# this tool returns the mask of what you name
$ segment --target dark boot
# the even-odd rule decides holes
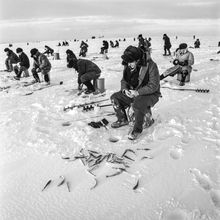
[[[50,80],[49,75],[47,72],[45,75],[44,73],[44,77],[45,83],[46,81],[49,85],[50,84]]]
[[[85,81],[87,82],[82,83],[86,85],[87,89],[88,90],[84,93],[89,94],[95,92],[94,86],[92,85],[91,81]]]

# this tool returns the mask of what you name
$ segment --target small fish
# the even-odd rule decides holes
[[[70,185],[68,181],[66,183],[69,193],[70,191]]]
[[[121,169],[120,171],[115,173],[111,175],[106,175],[106,178],[113,177],[117,175],[120,175],[123,171]]]
[[[46,184],[42,190],[43,191],[47,188],[52,181],[53,180],[49,180]]]
[[[137,150],[143,150],[148,151],[152,149],[148,148],[137,148]]]
[[[133,150],[129,149],[126,149],[122,155],[122,158],[127,152],[131,152],[136,155],[136,154]]]
[[[153,157],[143,156],[141,159],[141,160],[148,159],[153,159]]]
[[[137,180],[137,182],[135,186],[134,185],[133,190],[136,190],[138,188],[139,184],[139,180]]]
[[[60,176],[61,180],[58,184],[57,186],[59,187],[59,186],[63,185],[63,184],[65,181],[65,177],[64,176]]]
[[[130,160],[135,161],[135,160],[125,155],[122,157],[124,157]]]
[[[70,158],[70,157],[60,157],[65,160],[71,159]]]
[[[94,187],[93,185],[90,189],[90,190],[94,189],[98,184],[98,183],[97,179],[94,179],[95,181]]]

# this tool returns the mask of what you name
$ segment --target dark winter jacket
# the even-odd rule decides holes
[[[28,56],[23,52],[19,55],[19,60],[20,66],[22,66],[28,69],[30,66],[30,64]]]
[[[51,64],[48,59],[45,55],[39,52],[36,53],[36,58],[34,58],[33,68],[40,68],[40,70],[49,71],[51,70]]]
[[[106,42],[104,39],[103,43],[103,47],[104,49],[108,49],[109,48],[109,44],[107,40]]]
[[[154,63],[152,59],[149,59],[147,62],[146,66],[141,66],[139,72],[138,84],[136,88],[134,88],[138,91],[139,95],[148,95],[153,94],[159,97],[161,96],[160,89],[160,78],[158,68],[156,64],[157,63]],[[121,90],[126,89],[131,89],[130,86],[130,85],[126,79],[126,75],[129,67],[125,66],[123,77],[121,81]]]
[[[8,58],[6,59],[8,59],[12,62],[10,63],[18,63],[19,61],[19,57],[11,50],[10,49],[7,53]]]
[[[170,38],[166,35],[163,36],[164,43],[164,47],[167,47],[165,48],[170,49],[172,45],[171,46]]]
[[[83,59],[78,59],[76,65],[75,69],[77,70],[78,74],[78,84],[81,84],[81,80],[80,79],[83,74],[91,72],[95,72],[98,78],[100,75],[101,71],[100,69],[96,64],[89,60]]]
[[[67,63],[67,67],[72,68],[70,67],[69,66],[70,62],[77,59],[76,55],[72,52],[74,51],[68,50],[67,51],[67,59],[66,57]]]

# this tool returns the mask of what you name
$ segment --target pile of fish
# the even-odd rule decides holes
[[[90,189],[92,190],[93,189],[98,185],[98,181],[96,177],[95,170],[96,170],[105,162],[113,164],[112,169],[116,170],[114,173],[106,175],[106,178],[108,178],[116,176],[122,174],[123,172],[127,172],[127,171],[130,167],[131,163],[135,161],[136,160],[131,157],[136,156],[136,152],[134,150],[130,149],[126,149],[121,156],[119,156],[114,153],[105,153],[103,154],[99,152],[92,150],[88,149],[84,149],[82,148],[79,152],[79,153],[72,157],[67,156],[61,158],[70,162],[78,160],[82,162],[83,166],[85,166],[88,173],[92,175],[94,177],[95,183]],[[65,180],[64,176],[60,176],[60,181],[58,185],[56,186],[60,186],[66,183],[69,193],[70,191],[70,187],[69,182]],[[52,180],[49,180],[44,187],[42,191],[44,190],[51,184]],[[133,188],[133,191],[137,189],[139,184],[139,180],[137,180],[137,182]],[[140,159],[142,160],[145,159],[152,159],[151,157],[145,156]],[[143,150],[147,151],[151,149],[147,148],[144,148],[142,149],[136,149],[139,150]]]

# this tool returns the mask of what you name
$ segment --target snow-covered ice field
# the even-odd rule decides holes
[[[77,97],[77,73],[72,69],[66,68],[66,50],[71,49],[78,55],[80,42],[71,41],[69,47],[55,47],[59,42],[19,43],[14,43],[12,48],[15,52],[17,47],[22,47],[25,53],[30,56],[30,49],[36,47],[43,53],[45,44],[50,46],[60,53],[61,60],[51,60],[52,68],[50,75],[53,86],[35,92],[31,95],[23,95],[33,90],[35,86],[25,87],[20,86],[25,81],[31,81],[33,77],[23,78],[19,81],[15,81],[10,78],[14,73],[0,72],[0,87],[11,87],[0,92],[0,219],[5,220],[71,219],[78,220],[166,220],[216,220],[220,219],[220,57],[217,37],[200,37],[201,49],[188,49],[194,54],[195,62],[191,76],[191,81],[183,88],[195,88],[210,89],[210,93],[198,93],[191,91],[177,91],[161,88],[162,97],[152,110],[155,124],[146,131],[137,142],[130,142],[126,136],[129,128],[125,127],[108,131],[104,128],[95,129],[87,125],[90,121],[100,120],[105,117],[110,123],[115,120],[115,116],[101,116],[113,111],[112,106],[88,112],[82,112],[80,108],[65,112],[62,108],[70,103],[93,101],[93,96],[85,99]],[[120,58],[125,48],[129,45],[137,45],[137,40],[128,39],[124,42],[120,41],[120,48],[109,48],[108,59],[104,59],[99,53],[103,39],[90,40],[87,59],[91,59],[103,69],[101,77],[105,77],[106,96],[101,98],[109,98],[112,93],[119,90],[123,67]],[[109,178],[105,176],[115,173],[117,165],[105,161],[94,171],[95,177],[89,173],[80,160],[72,161],[62,159],[62,157],[72,157],[78,154],[82,148],[86,150],[94,150],[102,154],[113,153],[120,157],[127,148],[131,149],[136,153],[128,152],[129,157],[134,160],[126,159],[129,167],[125,173]],[[171,66],[171,57],[163,57],[163,40],[159,37],[152,37],[152,58],[158,65],[160,74]],[[171,37],[172,51],[176,49],[180,43],[185,42],[193,47],[193,37],[178,38]],[[0,45],[0,69],[5,69],[4,64],[5,57],[4,48],[9,45]],[[167,77],[172,83],[161,82],[161,86],[175,87],[176,78]],[[59,186],[60,176],[64,176],[69,185],[70,193],[66,184]],[[109,142],[110,135],[116,137],[120,140],[115,143]],[[53,182],[42,192],[43,188],[50,178]],[[72,122],[70,126],[61,126],[66,121]],[[96,178],[99,184],[91,190]],[[136,190],[133,189],[139,179],[139,184]],[[151,150],[137,150],[147,147]],[[219,61],[209,61],[214,58]],[[109,104],[108,100],[103,104]],[[62,80],[63,84],[59,85]]]

